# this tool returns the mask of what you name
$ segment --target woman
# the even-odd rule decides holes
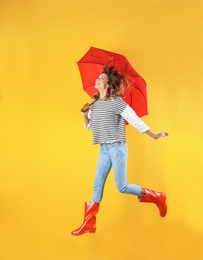
[[[92,105],[86,104],[83,110],[83,117],[86,128],[93,130],[93,144],[100,144],[100,152],[96,170],[92,200],[93,201],[85,203],[85,212],[83,224],[76,230],[72,231],[72,235],[81,235],[87,232],[92,233],[96,232],[96,215],[99,209],[99,205],[102,199],[105,182],[112,166],[113,166],[116,186],[120,193],[131,194],[137,196],[140,202],[150,202],[155,203],[159,210],[161,216],[163,217],[167,214],[166,194],[161,192],[156,192],[152,190],[144,188],[134,184],[128,184],[126,174],[126,163],[127,153],[125,129],[125,120],[137,129],[140,133],[144,133],[155,139],[167,136],[169,133],[163,132],[156,134],[149,129],[149,128],[123,100],[121,97],[125,89],[126,78],[119,72],[112,68],[105,67],[103,71],[99,76],[95,83],[95,88],[98,89],[98,93],[94,96]]]

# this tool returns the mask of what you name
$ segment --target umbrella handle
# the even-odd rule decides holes
[[[84,113],[88,111],[90,107],[91,106],[98,100],[95,100],[95,101],[89,104],[90,103],[87,103],[82,107],[80,111]]]

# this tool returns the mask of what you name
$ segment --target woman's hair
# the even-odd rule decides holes
[[[124,96],[125,91],[128,84],[127,83],[127,78],[120,72],[116,70],[113,66],[111,67],[105,66],[103,69],[102,73],[106,74],[108,79],[108,84],[107,91],[105,99],[108,99],[115,95],[116,96]],[[99,99],[99,92],[93,96],[94,101],[95,100]]]

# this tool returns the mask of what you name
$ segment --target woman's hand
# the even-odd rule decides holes
[[[161,132],[157,134],[156,133],[156,138],[154,139],[159,139],[159,138],[168,136],[169,134],[166,132]]]
[[[157,134],[156,134],[150,130],[149,130],[145,132],[147,135],[156,140],[162,137],[165,137],[169,135],[167,132],[161,132]]]
[[[86,113],[87,113],[90,107],[91,106],[87,103],[81,108],[81,112]]]
[[[84,119],[87,118],[88,118],[88,113],[89,109],[88,108],[85,112],[81,112],[82,115]]]

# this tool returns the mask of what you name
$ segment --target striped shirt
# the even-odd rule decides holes
[[[136,114],[127,104],[121,97],[116,96],[112,98],[107,100],[98,100],[94,103],[89,111],[88,115],[90,122],[87,128],[93,130],[93,144],[104,143],[122,142],[126,142],[125,120],[127,121],[142,133],[148,130],[149,128]]]

